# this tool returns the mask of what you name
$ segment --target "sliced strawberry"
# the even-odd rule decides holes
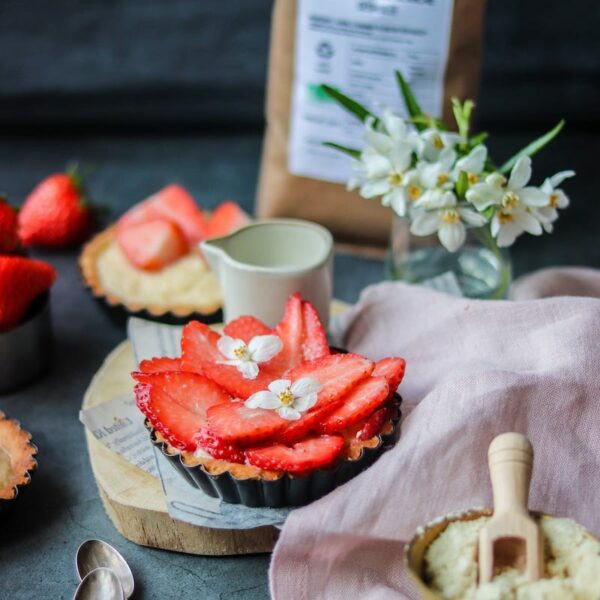
[[[222,388],[206,377],[197,373],[181,371],[179,372],[172,371],[156,373],[135,373],[135,378],[141,383],[150,384],[153,388],[159,388],[173,399],[179,405],[205,420],[207,410],[212,406],[222,403],[229,403],[232,399]]]
[[[207,410],[207,417],[210,429],[220,438],[225,441],[235,442],[242,446],[245,446],[271,438],[284,428],[288,422],[280,417],[275,411],[256,408],[247,408],[243,402],[230,402],[213,406]]]
[[[328,343],[326,333],[319,316],[314,306],[309,301],[302,301],[304,333],[302,347],[304,360],[313,360],[330,354],[329,344]]]
[[[208,427],[203,427],[196,438],[200,447],[214,458],[236,463],[245,463],[245,455],[243,451],[234,444],[225,441],[217,437]]]
[[[277,441],[289,445],[302,439],[307,437],[311,434],[319,433],[320,426],[327,416],[335,410],[337,406],[341,403],[342,398],[332,403],[321,408],[314,409],[304,413],[300,419],[295,421],[290,421],[286,428],[276,436]]]
[[[135,392],[137,405],[153,426],[172,446],[180,450],[194,451],[197,446],[196,436],[206,422],[200,415],[188,410],[176,402],[168,394],[158,387],[143,383],[135,386]]]
[[[391,394],[395,393],[403,378],[405,371],[406,362],[403,358],[393,357],[389,357],[377,361],[373,372],[373,376],[384,377],[388,382]]]
[[[288,372],[285,377],[294,381],[303,377],[309,377],[318,381],[322,386],[318,396],[318,400],[313,410],[329,405],[346,394],[360,381],[368,377],[375,367],[373,362],[359,355],[353,354],[334,354],[315,360],[306,362]]]
[[[299,365],[304,360],[302,347],[304,333],[303,330],[303,309],[301,297],[299,293],[295,293],[288,300],[283,318],[276,327],[276,333],[281,339],[283,343],[283,349],[271,362],[279,370],[284,371]]]
[[[356,436],[358,440],[365,441],[370,439],[376,435],[379,434],[383,427],[394,415],[396,410],[393,405],[388,404],[378,409],[371,415],[367,418],[363,426],[357,434]]]
[[[217,343],[220,337],[218,333],[206,325],[197,321],[190,321],[184,328],[182,333],[181,344],[182,355],[181,360],[182,368],[187,371],[191,371],[202,372],[202,365],[208,361],[222,360],[223,359],[217,347]]]
[[[235,201],[226,201],[219,205],[212,213],[208,222],[207,237],[212,238],[227,235],[248,224],[252,221],[249,216]]]
[[[274,331],[266,325],[263,322],[252,316],[242,316],[228,323],[224,328],[224,334],[233,338],[243,340],[246,344],[250,342],[251,339],[257,336],[274,334]]]
[[[338,458],[344,448],[344,441],[342,437],[336,436],[322,436],[309,438],[290,447],[281,444],[246,450],[246,456],[249,463],[259,468],[269,470],[280,470],[292,473],[300,473],[331,465]]]
[[[160,270],[188,253],[189,249],[188,243],[181,229],[173,222],[159,218],[135,225],[117,232],[117,241],[121,249],[131,263],[137,268],[150,271]]]
[[[155,357],[151,359],[142,360],[139,365],[139,371],[143,373],[151,373],[169,371],[181,371],[181,363],[179,358],[161,357]]]
[[[259,373],[255,379],[246,379],[236,366],[222,364],[218,362],[207,361],[202,364],[203,373],[215,382],[233,396],[244,400],[254,393],[262,390],[266,390],[268,386],[277,377],[269,370],[261,364]],[[220,360],[226,360],[222,356]]]
[[[191,195],[182,187],[174,183],[163,188],[140,203],[136,205],[121,217],[118,223],[119,231],[135,225],[159,218],[167,219],[180,227],[188,241],[192,245],[197,243],[206,237],[208,229],[206,218],[202,211],[197,206]]]
[[[387,400],[389,396],[389,386],[384,377],[371,377],[361,382],[348,393],[339,407],[325,419],[320,428],[322,432],[330,434],[341,431],[367,417],[384,404]]]

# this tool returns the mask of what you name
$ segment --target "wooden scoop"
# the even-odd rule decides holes
[[[533,448],[526,436],[516,433],[505,433],[496,437],[490,445],[488,453],[489,466],[493,490],[494,512],[488,523],[480,530],[479,545],[479,584],[490,582],[493,576],[495,567],[510,566],[525,572],[530,581],[537,581],[543,574],[543,552],[542,537],[537,523],[530,515],[528,509],[528,501],[533,461]]]

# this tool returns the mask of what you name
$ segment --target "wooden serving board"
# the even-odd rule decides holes
[[[105,510],[116,528],[124,537],[137,544],[180,552],[203,555],[228,555],[271,552],[278,537],[278,529],[268,526],[246,530],[223,530],[200,527],[174,519],[169,516],[160,481],[104,446],[86,429],[85,433],[91,466]],[[84,396],[82,408],[89,408],[111,400],[118,396],[131,393],[133,384],[130,373],[137,368],[130,342],[125,340],[111,352],[93,378]],[[342,314],[349,306],[335,299],[331,306],[331,315]]]
[[[103,504],[109,517],[118,531],[127,539],[141,545],[194,554],[209,555],[225,555],[270,552],[276,542],[278,531],[272,526],[246,530],[222,530],[200,527],[170,518],[160,481],[104,446],[86,429],[86,438],[91,465]],[[124,341],[111,352],[92,380],[85,394],[82,408],[89,408],[131,392],[132,384],[130,374],[136,367],[130,342]]]

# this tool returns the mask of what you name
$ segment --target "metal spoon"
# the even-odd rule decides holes
[[[109,544],[103,541],[94,539],[90,539],[82,543],[77,551],[76,558],[76,569],[80,579],[83,580],[90,572],[101,567],[106,567],[112,570],[117,576],[121,585],[125,599],[127,599],[133,594],[134,588],[134,581],[131,569],[121,554],[113,547]]]
[[[73,600],[124,600],[124,593],[119,578],[112,569],[104,567],[100,567],[89,572],[82,580],[75,592]]]

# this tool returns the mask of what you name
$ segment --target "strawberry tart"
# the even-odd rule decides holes
[[[225,235],[251,222],[249,216],[233,201],[224,202],[210,214],[201,210],[187,191],[181,186],[173,184],[160,190],[125,213],[116,224],[97,235],[84,247],[80,260],[83,277],[95,296],[105,301],[108,305],[124,307],[128,313],[140,313],[144,316],[174,321],[195,316],[203,320],[216,320],[222,301],[222,293],[216,278],[201,255],[198,245],[202,240]]]
[[[273,330],[252,316],[243,316],[226,325],[222,335],[197,320],[191,322],[183,329],[180,358],[156,358],[142,362],[133,374],[137,404],[145,416],[152,440],[188,482],[211,495],[232,503],[273,507],[305,504],[327,493],[371,464],[396,438],[400,400],[396,390],[404,375],[405,361],[401,358],[391,357],[374,362],[360,355],[336,351],[329,347],[324,329],[314,307],[296,294],[289,299],[282,321]]]

